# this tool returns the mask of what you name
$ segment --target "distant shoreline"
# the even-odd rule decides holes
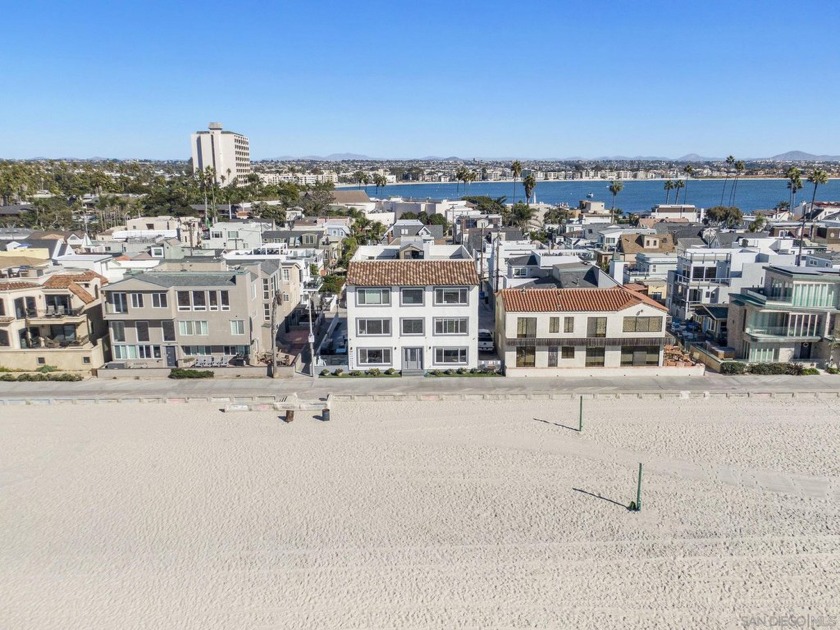
[[[603,182],[608,185],[613,180],[597,178],[582,178],[570,180],[537,180],[537,186],[544,184],[554,184],[584,182]],[[428,186],[439,185],[449,185],[456,184],[463,187],[463,183],[455,182],[413,182],[400,182],[385,185],[384,188],[396,186],[409,186],[424,185]],[[490,184],[521,184],[522,180],[501,180],[479,181],[470,183],[466,188],[467,192],[471,186]],[[682,179],[686,181],[734,181],[734,177],[727,178],[715,177],[704,177],[702,178],[677,178],[671,180]],[[742,177],[738,177],[739,181],[749,180],[754,181],[787,181],[782,177]],[[340,183],[335,185],[335,189],[350,189],[367,190],[376,186],[371,185],[359,187],[358,184],[350,184]],[[647,179],[621,179],[622,183],[666,181],[670,178],[649,178]]]

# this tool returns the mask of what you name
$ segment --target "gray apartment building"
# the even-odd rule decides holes
[[[249,268],[225,271],[144,272],[104,287],[105,303],[104,317],[109,328],[112,359],[129,367],[171,367],[191,365],[195,360],[218,367],[235,364],[254,363],[258,355],[271,349],[264,326],[264,299],[260,275]]]

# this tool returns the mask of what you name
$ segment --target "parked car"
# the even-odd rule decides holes
[[[495,348],[493,333],[489,330],[485,329],[480,329],[478,335],[478,348],[479,352],[493,352]]]

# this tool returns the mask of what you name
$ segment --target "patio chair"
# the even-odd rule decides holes
[[[51,317],[55,316],[55,306],[51,305],[48,305],[46,309],[46,315],[47,317]]]
[[[56,308],[56,315],[59,316],[63,316],[65,313],[65,307],[62,305],[57,305]]]

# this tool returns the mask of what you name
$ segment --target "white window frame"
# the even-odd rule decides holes
[[[144,304],[143,293],[137,292],[130,292],[130,303],[132,309],[137,308],[144,308]]]
[[[425,318],[400,318],[400,336],[421,336],[425,335]],[[405,322],[410,322],[408,321],[414,322],[419,321],[421,324],[421,328],[420,332],[406,332],[404,328]]]
[[[230,310],[230,303],[229,292],[226,290],[220,290],[219,293],[219,303],[221,311],[226,311]],[[254,284],[254,289],[256,288]]]
[[[434,335],[439,336],[463,336],[469,334],[469,317],[447,317],[445,318],[434,318]],[[461,323],[463,323],[463,331],[450,332],[446,331],[447,324],[452,322],[458,322],[457,328],[461,329]]]
[[[437,306],[465,306],[469,304],[469,290],[465,287],[443,287],[439,288],[435,288],[434,304]],[[458,301],[456,302],[445,301],[445,294],[453,292],[458,292]]]
[[[357,306],[373,306],[375,307],[390,306],[391,302],[391,290],[388,288],[378,288],[366,287],[356,289],[356,302]],[[377,303],[366,303],[365,299],[363,299],[367,294],[374,292],[379,292],[380,298],[385,297],[385,301],[381,301]]]
[[[176,303],[178,311],[188,311],[192,310],[192,303],[191,292],[188,290],[178,290],[176,293]],[[188,299],[188,304],[183,306],[180,302],[180,294],[186,294]]]
[[[361,337],[382,336],[391,336],[392,333],[391,318],[360,318],[356,320],[357,330],[357,335]],[[379,322],[382,332],[376,333],[367,332],[371,322]]]
[[[161,292],[156,292],[151,294],[152,296],[152,308],[168,308],[168,298],[167,293]]]
[[[112,341],[117,342],[126,342],[125,333],[125,321],[112,321],[111,324],[111,335]]]
[[[468,364],[469,349],[466,347],[435,347],[433,351],[434,365],[464,365]],[[446,361],[446,353],[458,352],[458,355],[455,361]]]
[[[240,320],[230,320],[230,329],[231,335],[236,336],[245,335],[245,320],[238,319]]]
[[[423,306],[425,302],[425,289],[422,287],[405,287],[400,289],[400,305],[410,307]],[[420,302],[415,303],[413,302],[406,302],[404,298],[405,291],[420,291]]]
[[[389,348],[358,348],[357,360],[359,366],[367,366],[392,365],[392,350]],[[376,362],[364,361],[363,357],[367,358],[367,353],[372,352],[373,351],[381,351],[383,360],[382,362]]]

